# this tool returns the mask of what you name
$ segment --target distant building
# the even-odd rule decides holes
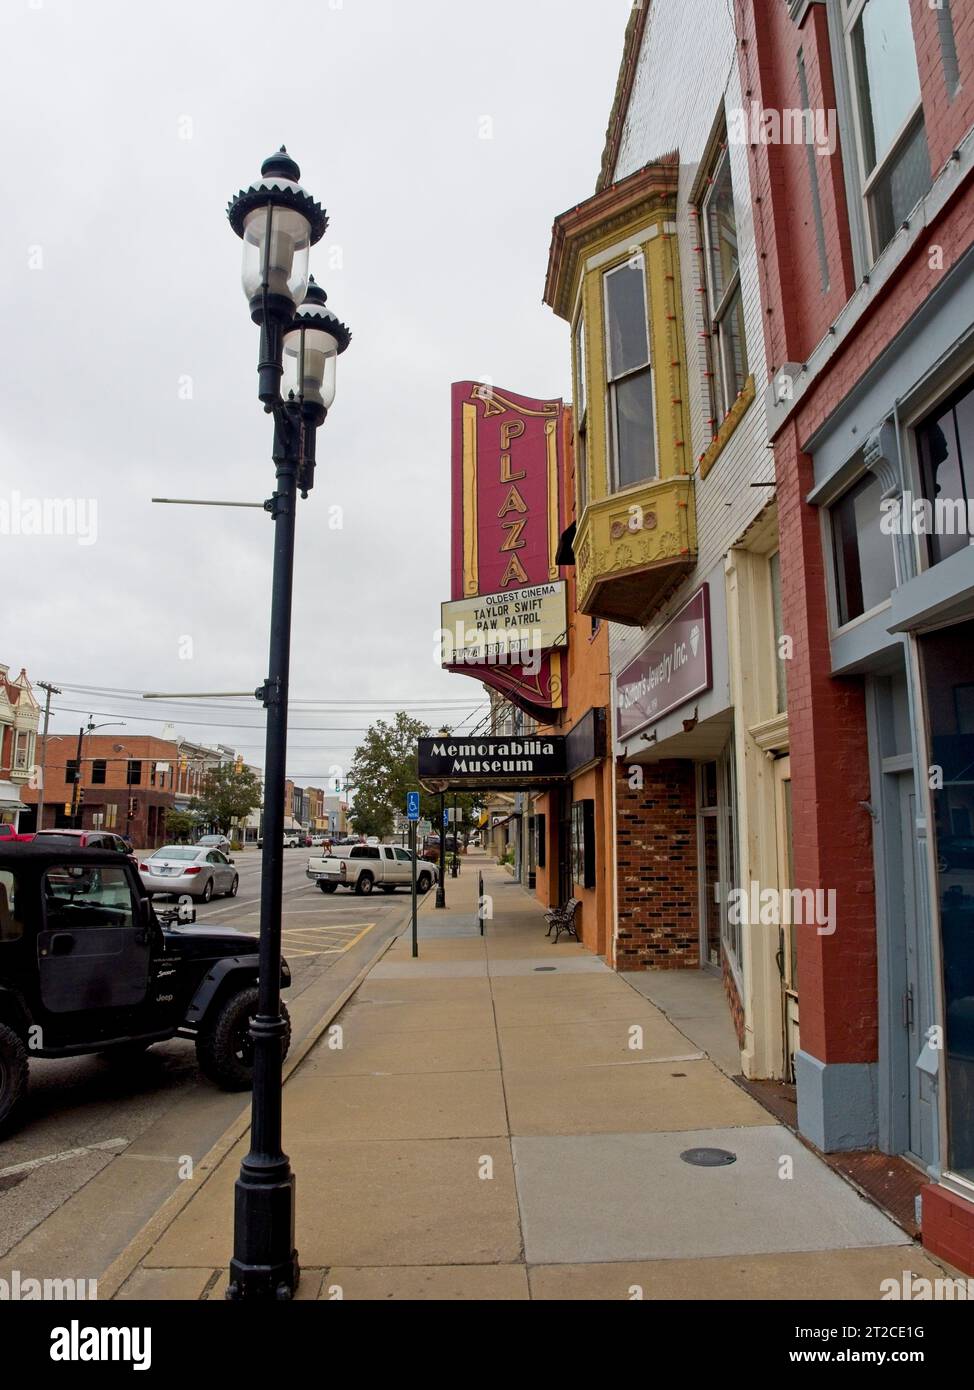
[[[21,793],[35,763],[35,747],[40,710],[24,668],[14,681],[9,678],[7,665],[0,663],[0,822],[13,824],[17,829],[26,804]]]

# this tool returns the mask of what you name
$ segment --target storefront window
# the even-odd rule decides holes
[[[731,892],[737,885],[737,860],[736,795],[732,742],[725,750],[720,759],[700,764],[698,771],[698,804],[701,912],[703,923],[701,946],[702,959],[718,968],[721,963],[721,943],[737,970],[741,969],[742,956],[739,914],[730,912]]]
[[[872,474],[866,474],[831,507],[832,536],[838,625],[843,626],[888,600],[895,585],[894,557],[891,537],[882,531],[881,484]]]
[[[974,528],[974,386],[969,383],[939,408],[916,430],[924,500],[930,505],[931,524],[928,530],[929,560],[935,564],[970,545]]]
[[[590,799],[573,802],[571,810],[571,856],[573,884],[577,887],[591,888],[595,886],[594,802]]]
[[[974,622],[968,621],[919,638],[931,741],[930,756],[943,969],[947,1120],[947,1167],[969,1181],[974,1181],[974,711],[971,694],[974,687]]]

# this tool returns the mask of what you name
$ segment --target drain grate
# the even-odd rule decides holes
[[[730,1151],[718,1148],[701,1147],[689,1149],[680,1153],[680,1158],[685,1162],[693,1166],[708,1167],[726,1166],[737,1161],[737,1155]]]

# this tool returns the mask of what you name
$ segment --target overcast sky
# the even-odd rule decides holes
[[[0,17],[4,72],[0,104],[3,179],[0,500],[25,519],[31,500],[78,498],[97,505],[95,538],[0,534],[4,558],[0,662],[61,685],[192,692],[252,690],[265,677],[272,526],[262,511],[151,506],[152,495],[262,501],[273,489],[270,423],[256,399],[257,337],[239,284],[240,246],[224,216],[228,197],[257,176],[262,159],[284,142],[332,221],[311,265],[355,339],[339,365],[337,402],[319,434],[317,488],[299,508],[291,699],[377,701],[455,725],[484,698],[477,681],[440,672],[433,655],[440,601],[448,597],[449,383],[472,377],[540,397],[569,396],[569,332],[541,302],[552,217],[593,193],[631,0],[172,0],[151,6],[126,0],[3,0]],[[250,762],[263,763],[262,718],[254,701],[236,710],[159,707],[65,689],[52,730],[75,730],[87,715],[125,720],[130,733],[158,733],[169,716],[184,736],[233,744]],[[292,712],[288,771],[297,781],[318,784],[346,761],[371,714]]]

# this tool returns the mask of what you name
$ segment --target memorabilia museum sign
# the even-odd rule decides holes
[[[455,736],[419,739],[418,775],[422,784],[431,790],[478,788],[487,789],[517,789],[550,785],[563,781],[566,765],[565,736],[509,736],[464,738]]]
[[[616,739],[621,741],[711,687],[712,673],[710,631],[709,587],[705,584],[654,637],[640,653],[619,675],[616,682]]]
[[[542,721],[564,705],[563,621],[564,589],[556,556],[561,531],[559,498],[570,418],[561,400],[540,400],[468,380],[452,386],[452,546],[450,602],[445,604],[441,645],[443,667],[475,677]],[[490,633],[517,630],[517,638],[490,640]],[[468,643],[466,636],[469,627],[479,634]],[[465,625],[458,639],[458,620]]]

